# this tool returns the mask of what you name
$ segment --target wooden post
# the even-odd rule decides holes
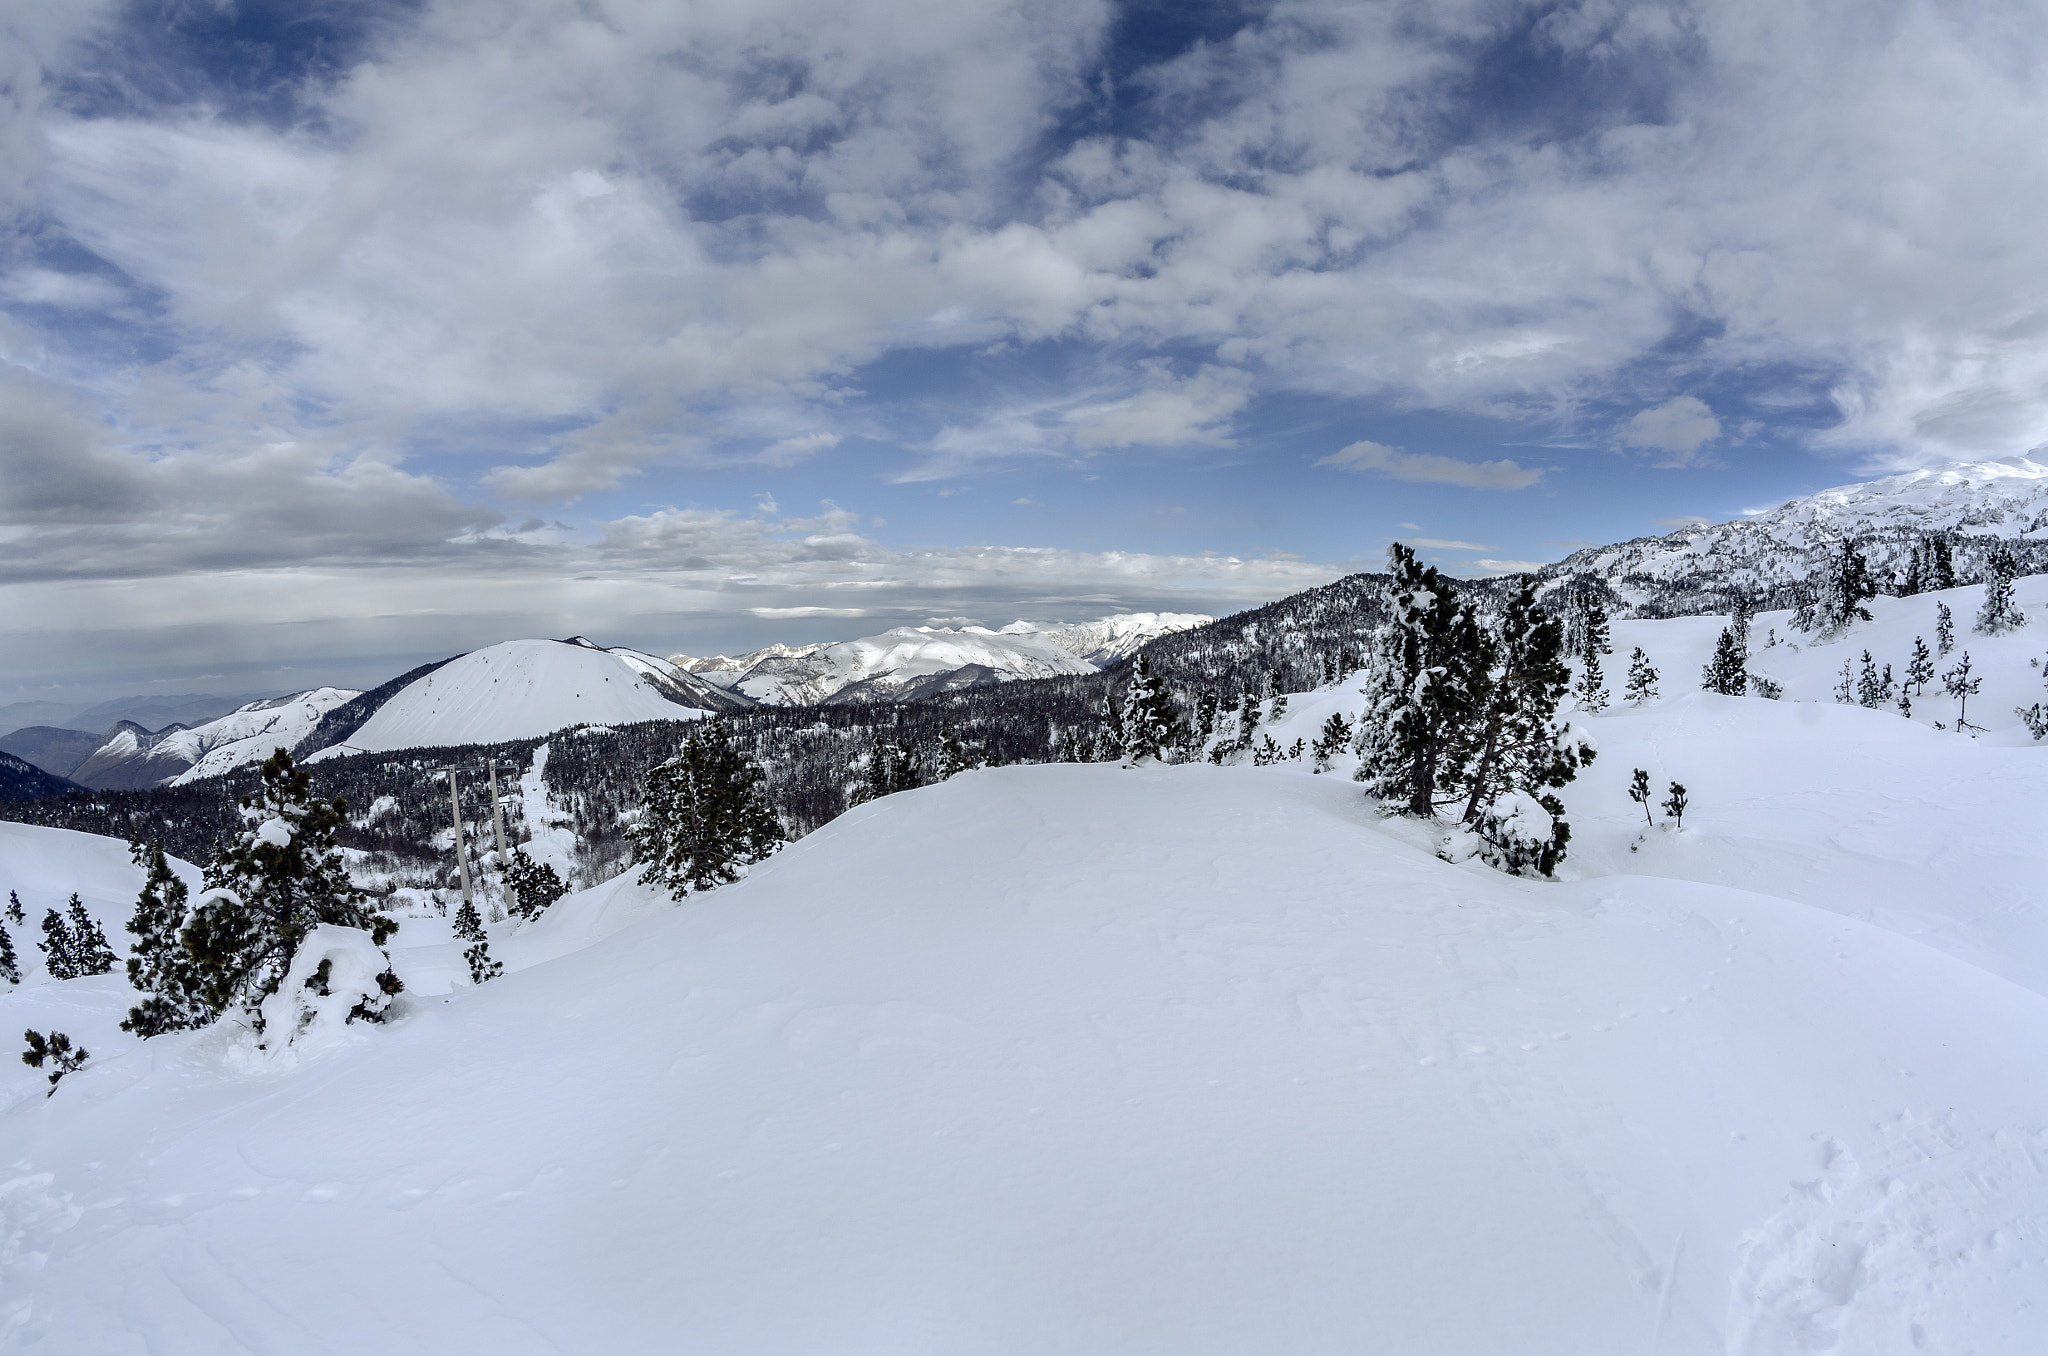
[[[465,904],[472,904],[471,880],[466,855],[457,784],[457,772],[451,768],[448,772],[451,794],[451,806],[454,830],[454,847],[459,869],[462,898]]]
[[[490,789],[492,800],[494,830],[503,886],[504,905],[508,914],[515,913],[517,908],[516,892],[507,874],[509,864],[495,762],[489,764]]]

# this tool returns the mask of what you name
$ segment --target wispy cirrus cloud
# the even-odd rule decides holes
[[[1362,439],[1318,460],[1316,464],[1382,475],[1395,480],[1443,484],[1479,489],[1512,490],[1525,489],[1542,479],[1541,469],[1525,468],[1511,460],[1472,462],[1432,453],[1413,453]]]

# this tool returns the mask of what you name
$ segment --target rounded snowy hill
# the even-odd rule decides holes
[[[609,651],[576,642],[532,639],[504,642],[450,661],[401,690],[345,739],[347,751],[381,751],[414,747],[463,745],[540,737],[576,724],[614,724],[695,718],[705,713],[668,698],[643,667]]]

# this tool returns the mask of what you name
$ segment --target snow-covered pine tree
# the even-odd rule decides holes
[[[38,949],[43,953],[45,970],[52,979],[65,980],[78,977],[83,972],[78,968],[77,947],[72,931],[61,914],[54,908],[47,911],[41,925],[43,940],[37,943]]]
[[[1115,761],[1123,758],[1123,713],[1111,693],[1105,687],[1097,712],[1100,724],[1094,757],[1094,761]]]
[[[1981,690],[1983,680],[1981,676],[1973,676],[1971,658],[1966,650],[1959,663],[1943,676],[1944,690],[1959,703],[1956,728],[1959,732],[1981,728],[1970,725],[1966,720],[1967,699]]]
[[[1732,625],[1720,631],[1713,657],[1703,671],[1702,686],[1704,690],[1722,695],[1735,696],[1744,694],[1749,686],[1746,668],[1747,652]]]
[[[1840,704],[1851,704],[1854,700],[1854,684],[1853,661],[1845,658],[1838,676],[1838,680],[1833,689],[1834,700]]]
[[[245,826],[233,841],[220,846],[205,871],[203,890],[182,933],[179,963],[192,969],[176,981],[215,1015],[238,1009],[262,1032],[264,1001],[278,990],[307,936],[323,925],[365,933],[379,953],[398,922],[377,911],[350,879],[335,837],[347,813],[345,800],[324,801],[312,794],[309,773],[295,766],[289,752],[279,748],[262,766],[260,787],[240,803]],[[361,992],[348,1020],[379,1021],[402,986],[386,957],[386,969],[365,981],[376,992]]]
[[[1871,652],[1865,648],[1862,653],[1856,688],[1857,703],[1863,707],[1873,709],[1890,704],[1890,683],[1881,678]]]
[[[1687,789],[1682,785],[1672,780],[1669,784],[1669,791],[1661,808],[1674,822],[1674,826],[1681,831],[1683,815],[1689,803]]]
[[[161,844],[134,844],[130,848],[138,866],[145,867],[146,879],[127,929],[134,940],[126,965],[128,981],[143,997],[121,1023],[122,1028],[146,1038],[172,1031],[202,1027],[216,1015],[212,1009],[185,987],[195,973],[184,957],[181,936],[188,914],[189,887],[170,868]]]
[[[1928,539],[1928,555],[1925,573],[1925,587],[1927,591],[1940,591],[1955,587],[1957,583],[1953,562],[1952,548],[1946,533],[1936,533]]]
[[[1218,696],[1214,688],[1204,687],[1198,694],[1195,702],[1192,735],[1192,742],[1199,746],[1205,744],[1215,733],[1219,704]]]
[[[52,1089],[46,1096],[52,1096],[62,1078],[82,1067],[91,1056],[86,1049],[74,1046],[67,1034],[54,1031],[46,1036],[31,1029],[25,1032],[27,1049],[21,1058],[25,1064],[40,1069],[48,1062],[53,1070],[47,1077]]]
[[[1912,654],[1909,660],[1904,683],[1911,685],[1916,696],[1924,694],[1925,684],[1935,676],[1935,664],[1924,638],[1916,635]]]
[[[1312,771],[1319,774],[1330,771],[1334,757],[1348,745],[1352,737],[1352,725],[1340,712],[1332,712],[1322,727],[1312,748]]]
[[[12,939],[4,926],[0,926],[0,978],[11,984],[19,984],[22,978],[19,958]]]
[[[2028,619],[2024,611],[2017,606],[2013,596],[2013,583],[2018,567],[2009,549],[2001,545],[1992,550],[1987,562],[1984,599],[1973,628],[1977,633],[1992,636],[2005,634],[2027,626]]]
[[[1589,740],[1555,718],[1572,675],[1564,660],[1562,626],[1537,608],[1534,586],[1525,586],[1507,602],[1491,628],[1485,648],[1491,662],[1477,683],[1469,725],[1456,751],[1453,779],[1464,800],[1461,822],[1475,825],[1484,809],[1509,792],[1525,792],[1537,799],[1555,820],[1555,854],[1545,860],[1560,861],[1570,829],[1561,819],[1562,806],[1546,793],[1562,788],[1595,756]]]
[[[1422,818],[1432,817],[1439,805],[1462,797],[1453,779],[1455,754],[1476,711],[1493,657],[1475,613],[1434,567],[1424,567],[1404,544],[1391,545],[1387,605],[1392,618],[1384,633],[1386,650],[1367,687],[1368,705],[1361,717],[1361,764],[1356,776],[1392,810]]]
[[[528,920],[537,918],[549,907],[568,892],[568,887],[551,865],[534,861],[519,847],[513,847],[505,872],[505,881],[517,899],[517,915]]]
[[[503,964],[490,957],[487,937],[484,931],[481,917],[470,899],[465,898],[457,911],[453,932],[456,939],[469,943],[463,953],[473,985],[479,985],[503,974]]]
[[[80,976],[93,976],[109,973],[118,960],[99,924],[84,907],[79,895],[74,892],[68,903],[70,928],[74,943],[74,961]]]
[[[1579,709],[1597,715],[1604,711],[1609,702],[1598,653],[1589,647],[1583,656],[1580,675],[1571,690]]]
[[[10,889],[6,916],[8,920],[18,925],[25,923],[25,912],[16,892]]]
[[[1161,761],[1182,742],[1185,734],[1177,707],[1161,680],[1152,670],[1148,656],[1140,653],[1125,694],[1122,735],[1125,766],[1129,767],[1150,761]]]
[[[1811,610],[1803,609],[1794,622],[1805,630],[1817,631],[1825,638],[1836,636],[1855,620],[1870,620],[1871,615],[1862,603],[1877,594],[1865,558],[1852,541],[1843,541],[1835,554],[1826,564],[1813,586]]]
[[[942,731],[938,751],[937,780],[944,781],[961,772],[974,768],[976,764],[954,731],[949,726]]]
[[[1629,665],[1625,690],[1625,699],[1635,705],[1658,698],[1657,685],[1660,675],[1650,662],[1645,652],[1638,646],[1633,649]]]
[[[1954,647],[1952,612],[1945,602],[1937,602],[1937,652],[1940,657],[1946,657]]]
[[[645,808],[631,835],[644,881],[668,887],[676,899],[737,881],[748,867],[778,850],[786,839],[781,825],[757,790],[762,774],[733,749],[723,721],[712,719],[700,722],[679,753],[650,773]]]

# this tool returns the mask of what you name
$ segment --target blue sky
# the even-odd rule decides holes
[[[192,2],[0,7],[0,591],[0,698],[372,682],[413,661],[521,634],[569,634],[694,653],[868,633],[905,622],[1081,618],[1124,609],[1234,610],[1378,562],[1391,538],[1478,575],[1912,466],[2017,455],[2048,441],[2048,310],[2028,284],[2048,272],[2043,13],[2027,4],[1624,3],[1008,3],[1003,0],[427,0],[407,4]]]

